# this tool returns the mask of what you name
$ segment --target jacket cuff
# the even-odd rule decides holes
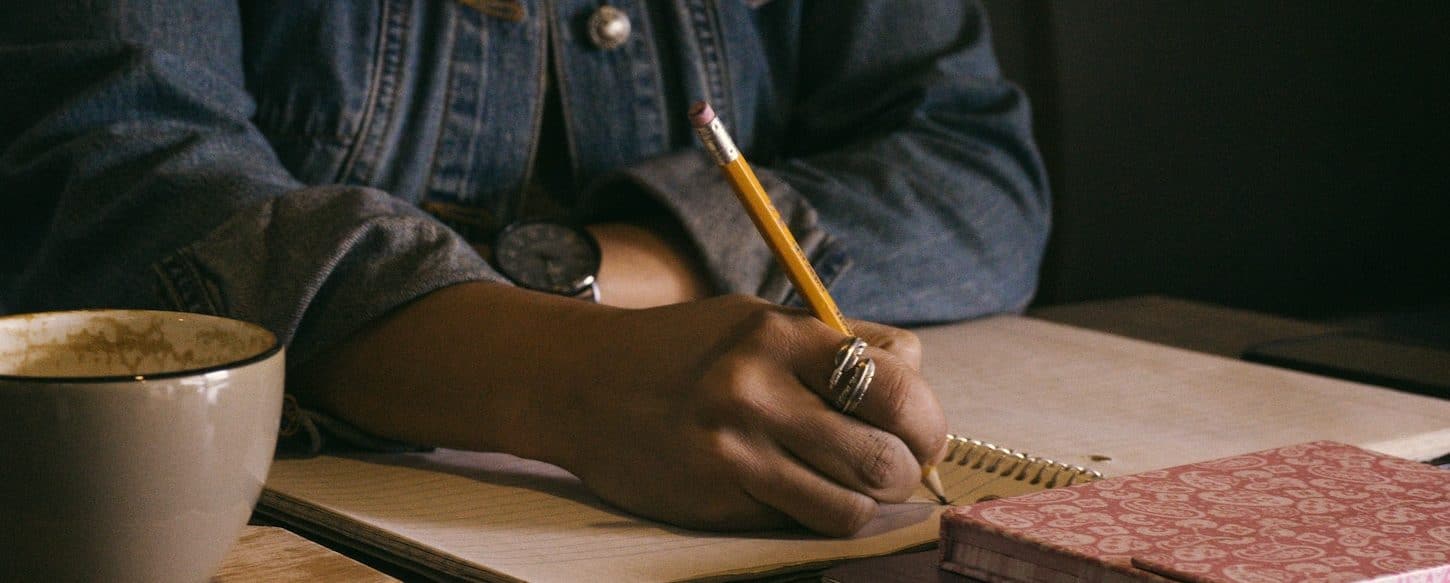
[[[257,323],[274,332],[289,348],[289,369],[305,362],[383,315],[436,289],[459,283],[482,280],[503,281],[463,239],[412,205],[372,189],[328,186],[302,189],[274,198],[236,214],[200,240],[181,249],[152,266],[165,302],[180,310],[219,315]]]
[[[619,215],[629,192],[640,193],[666,209],[678,222],[694,245],[715,290],[720,293],[747,293],[778,303],[802,305],[799,297],[718,167],[702,150],[685,150],[647,160],[605,175],[583,193],[581,202],[589,215],[606,219]],[[829,287],[850,268],[851,262],[842,245],[822,228],[816,210],[795,190],[769,170],[754,167],[757,177],[824,284]]]

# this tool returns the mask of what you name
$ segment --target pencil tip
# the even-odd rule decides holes
[[[933,494],[940,503],[944,505],[949,504],[938,472],[935,466],[928,466],[923,469],[923,483],[931,494]]]

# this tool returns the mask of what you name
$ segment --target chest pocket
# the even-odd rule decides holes
[[[284,165],[301,181],[311,184],[344,182],[365,140],[375,106],[384,87],[387,46],[391,12],[396,9],[391,0],[337,2],[329,0],[267,0],[243,3],[244,57],[248,88],[258,104],[254,122],[268,138]]]

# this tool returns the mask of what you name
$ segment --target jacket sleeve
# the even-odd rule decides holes
[[[0,7],[0,173],[0,236],[6,251],[0,270],[0,311],[30,311],[98,306],[173,309],[217,314],[263,324],[289,344],[289,363],[296,366],[385,312],[444,285],[497,277],[465,242],[413,206],[374,189],[336,186],[306,187],[290,177],[250,118],[255,108],[243,81],[238,3],[221,0],[158,0],[149,2],[6,0]]]
[[[798,87],[781,159],[752,161],[765,187],[847,316],[901,324],[947,321],[1024,308],[1033,294],[1049,226],[1049,197],[1045,173],[1031,136],[1028,105],[1022,93],[999,74],[982,8],[974,1],[824,0],[805,2],[801,12]],[[712,164],[700,151],[689,151],[651,160],[626,170],[624,175],[670,209],[692,236],[716,285],[724,291],[752,293],[781,302],[789,297],[789,285],[742,212],[714,207],[738,204]]]

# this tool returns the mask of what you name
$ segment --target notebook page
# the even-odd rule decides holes
[[[1116,476],[1320,439],[1331,439],[1411,459],[1428,459],[1450,451],[1450,401],[1289,371],[1031,319],[1011,316],[917,330],[924,348],[923,373],[940,396],[951,431]]]
[[[921,497],[915,502],[885,506],[876,520],[854,539],[829,539],[798,532],[751,535],[703,533],[643,520],[610,508],[588,493],[575,478],[555,466],[505,455],[441,450],[432,453],[275,461],[268,480],[268,489],[405,539],[422,542],[421,548],[443,555],[452,555],[493,573],[472,573],[475,577],[537,581],[576,581],[586,576],[600,581],[670,580],[777,571],[789,567],[848,557],[884,554],[934,541],[941,507]],[[948,488],[973,474],[964,468],[948,467],[942,476]],[[444,571],[450,568],[425,559],[424,563]]]

